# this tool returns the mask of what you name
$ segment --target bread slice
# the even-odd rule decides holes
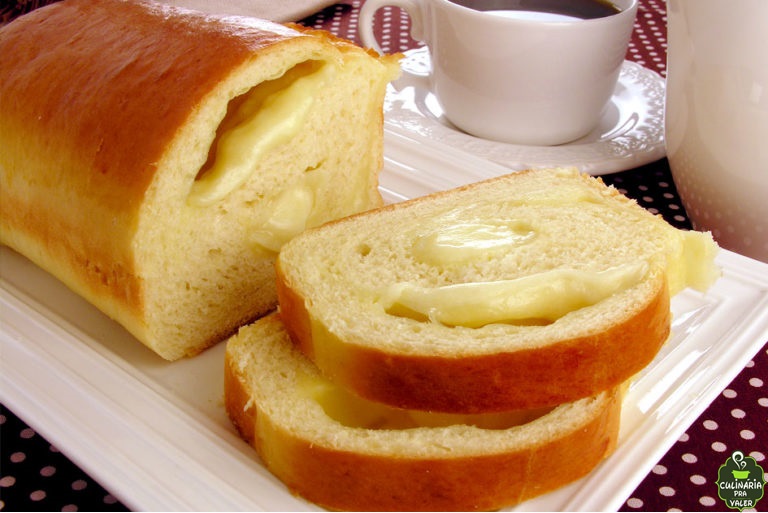
[[[326,33],[249,18],[212,16],[148,2],[112,0],[64,0],[19,18],[0,30],[0,240],[49,271],[120,323],[162,357],[171,360],[194,354],[235,332],[239,326],[276,307],[273,260],[282,243],[304,228],[382,204],[377,185],[382,162],[382,107],[386,84],[399,73],[397,57],[379,57]]]
[[[719,274],[713,262],[717,247],[708,233],[679,231],[600,181],[569,168],[521,172],[379,209],[327,224],[304,233],[283,247],[277,260],[278,292],[281,314],[295,343],[330,379],[364,397],[398,407],[436,411],[473,413],[550,406],[589,397],[628,380],[654,358],[670,331],[670,296],[689,284],[704,289]]]
[[[228,413],[242,437],[254,446],[266,466],[293,492],[322,506],[336,510],[489,510],[511,505],[553,490],[586,474],[614,449],[618,433],[622,394],[618,389],[572,403],[537,411],[524,411],[485,415],[443,415],[394,409],[359,398],[330,383],[292,344],[277,313],[243,328],[226,343],[225,402]]]

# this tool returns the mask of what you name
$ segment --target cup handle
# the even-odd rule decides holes
[[[420,5],[417,0],[366,0],[360,11],[359,18],[359,33],[364,46],[372,48],[381,54],[385,53],[381,48],[374,34],[373,27],[374,16],[377,10],[386,6],[394,6],[399,7],[407,12],[411,19],[411,36],[416,40],[423,41],[423,26]]]

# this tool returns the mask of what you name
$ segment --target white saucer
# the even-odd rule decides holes
[[[625,170],[655,161],[665,156],[663,115],[664,111],[665,81],[659,74],[629,60],[624,62],[613,98],[607,108],[599,125],[589,135],[570,143],[558,146],[528,146],[503,143],[482,139],[465,133],[453,126],[445,117],[437,98],[429,91],[427,74],[431,67],[427,47],[407,51],[401,64],[404,74],[389,86],[384,106],[386,128],[395,131],[406,131],[411,138],[425,138],[460,149],[516,170],[537,167],[574,165],[593,176]]]

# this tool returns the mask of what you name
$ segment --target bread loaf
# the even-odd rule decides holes
[[[226,343],[225,400],[227,411],[243,438],[253,445],[267,467],[295,493],[322,506],[336,510],[370,511],[461,510],[490,510],[512,505],[552,490],[585,475],[615,448],[618,432],[622,393],[617,389],[571,403],[541,410],[487,415],[444,415],[394,409],[364,400],[330,383],[292,344],[277,314],[272,314],[244,328]]]
[[[690,285],[704,290],[719,274],[713,262],[717,247],[708,233],[679,231],[600,181],[567,168],[521,172],[342,219],[308,231],[283,246],[277,261],[278,291],[281,315],[293,341],[331,380],[368,399],[403,408],[459,413],[476,413],[546,407],[590,397],[627,381],[654,358],[670,331],[670,296]]]
[[[234,332],[241,325],[276,307],[273,260],[281,245],[304,228],[382,204],[377,188],[382,159],[382,105],[386,84],[400,72],[396,57],[378,57],[329,34],[250,18],[213,16],[147,2],[112,0],[66,0],[24,15],[0,30],[0,240],[46,269],[117,321],[162,357],[171,360],[194,354]]]

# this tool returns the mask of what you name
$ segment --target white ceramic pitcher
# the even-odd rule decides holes
[[[697,229],[711,231],[721,247],[768,262],[768,0],[667,0],[668,30],[666,128],[667,153],[674,179],[687,213]]]

